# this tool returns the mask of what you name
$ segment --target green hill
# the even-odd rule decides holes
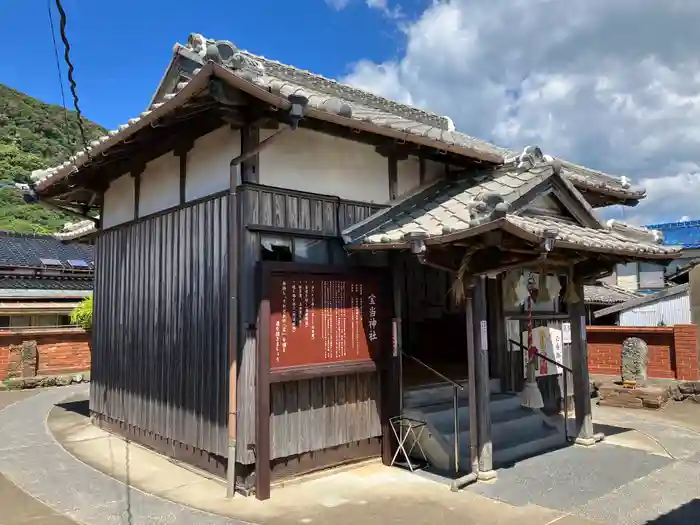
[[[82,149],[76,113],[72,111],[65,112],[62,107],[45,103],[0,83],[0,182],[28,182],[31,171],[59,164],[75,151]],[[60,213],[38,204],[30,205],[25,204],[16,190],[0,189],[0,230],[42,233],[59,231],[65,222],[75,221],[76,217]],[[88,141],[106,133],[103,128],[84,119],[88,132]]]

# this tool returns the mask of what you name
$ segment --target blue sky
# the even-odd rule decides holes
[[[349,1],[343,9],[337,9],[323,0],[297,0],[293,2],[271,0],[241,1],[209,0],[205,2],[150,0],[90,1],[85,0],[62,0],[68,16],[67,34],[72,47],[71,52],[82,110],[88,118],[111,129],[144,109],[168,64],[174,42],[185,43],[190,32],[198,32],[210,38],[230,40],[240,48],[335,78],[348,74],[352,63],[364,58],[379,62],[394,59],[401,51],[404,40],[396,22],[360,0]],[[0,74],[0,82],[50,103],[60,104],[61,100],[50,30],[46,0],[0,0],[0,29],[6,42],[16,42],[6,51]],[[427,6],[428,0],[402,4],[403,13],[418,12]],[[62,59],[62,45],[58,37],[58,19],[53,0],[49,0],[53,9],[59,50]],[[67,93],[67,106],[72,107],[72,101]]]

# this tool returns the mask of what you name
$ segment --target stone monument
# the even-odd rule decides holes
[[[623,341],[621,353],[621,379],[624,387],[633,387],[640,383],[643,384],[647,378],[648,348],[646,342],[637,337],[629,337]]]
[[[670,398],[668,388],[664,388],[645,385],[647,377],[648,349],[646,342],[637,337],[629,337],[623,341],[621,351],[621,381],[611,381],[598,387],[599,404],[603,406],[611,406],[629,408],[642,408],[657,409],[662,407]]]

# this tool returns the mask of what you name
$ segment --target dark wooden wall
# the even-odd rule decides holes
[[[240,279],[242,348],[239,359],[237,460],[242,463],[251,464],[255,462],[255,383],[257,360],[256,328],[259,324],[258,313],[260,297],[260,283],[256,273],[260,257],[260,235],[267,233],[316,238],[338,242],[341,230],[367,217],[384,206],[346,201],[333,197],[247,183],[240,187],[241,215],[243,228]],[[379,420],[379,398],[378,375],[366,373],[335,377],[318,378],[271,384],[271,405],[270,422],[271,442],[270,459],[286,457],[381,435]]]
[[[270,416],[271,460],[329,448],[382,435],[379,413],[379,381],[377,372],[372,372],[276,383],[271,384],[271,412]]]
[[[98,415],[219,456],[227,456],[227,412],[228,352],[227,348],[228,280],[227,196],[218,196],[105,231],[96,241],[96,272],[90,409]]]

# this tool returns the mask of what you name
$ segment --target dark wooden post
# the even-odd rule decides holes
[[[400,254],[392,254],[391,264],[393,307],[392,330],[392,342],[390,353],[385,360],[385,369],[382,373],[382,432],[383,436],[382,445],[382,460],[385,465],[389,465],[396,449],[397,445],[390,423],[389,419],[400,414],[402,403],[401,364],[402,340],[402,322],[404,295],[404,289],[403,266]]]
[[[592,420],[586,334],[584,295],[582,280],[576,275],[572,284],[578,298],[578,302],[569,304],[571,324],[571,367],[573,371],[574,395],[576,427],[575,442],[582,445],[593,445],[596,441],[594,436]]]
[[[478,479],[483,480],[488,480],[496,477],[492,461],[493,455],[491,435],[490,394],[489,360],[488,355],[488,336],[489,328],[487,319],[488,315],[486,293],[486,276],[477,276],[475,280],[473,292],[474,326],[474,337],[476,345],[475,360],[476,400],[477,406],[478,428],[479,466]]]

